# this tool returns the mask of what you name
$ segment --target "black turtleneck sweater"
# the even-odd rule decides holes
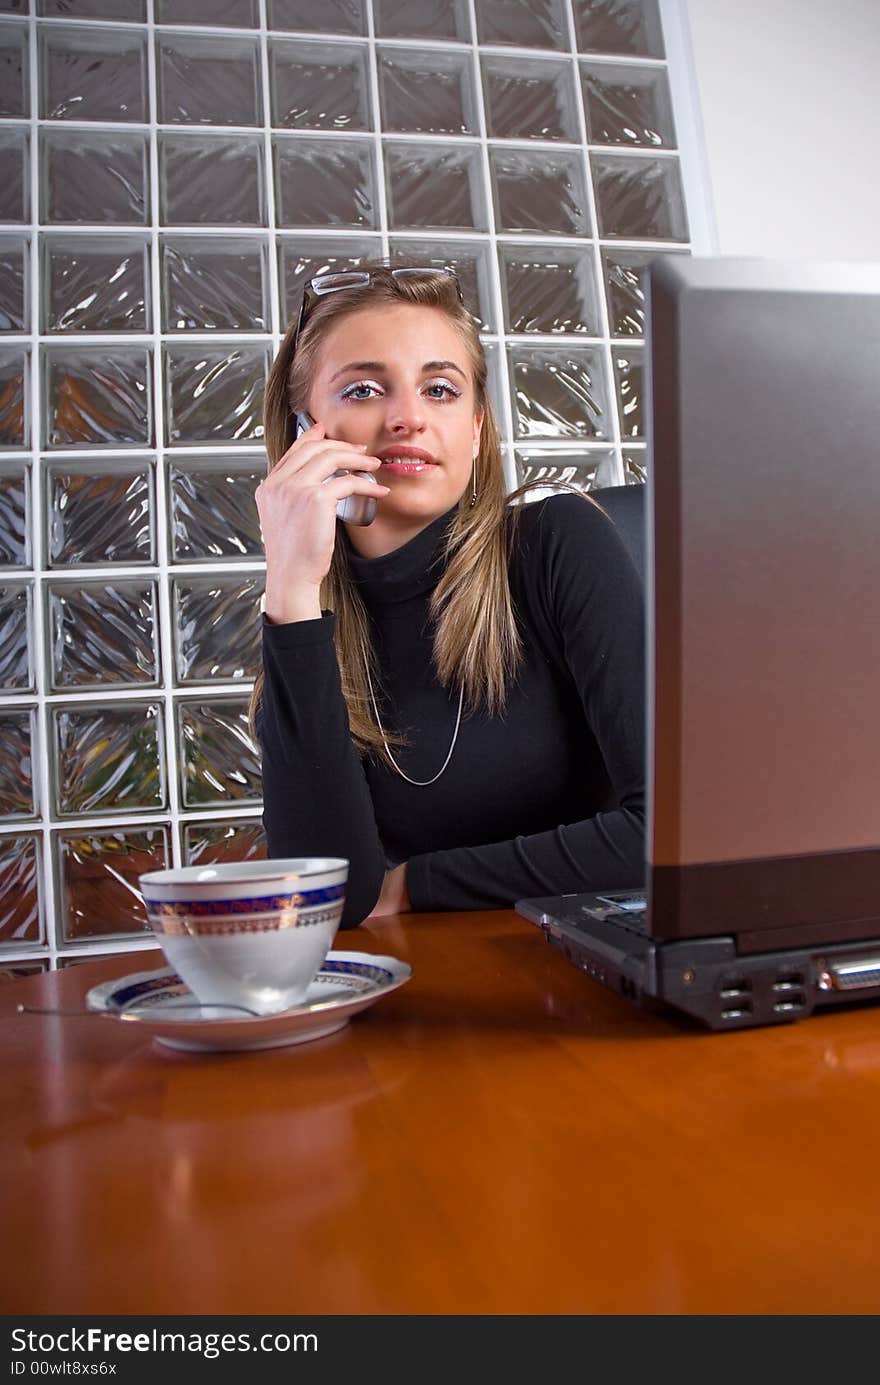
[[[414,911],[461,910],[509,906],[522,897],[636,886],[644,874],[644,716],[643,607],[640,579],[613,525],[598,508],[570,494],[525,505],[518,519],[509,579],[525,655],[503,717],[463,716],[450,764],[434,785],[416,788],[376,758],[362,759],[352,745],[333,642],[334,616],[275,626],[263,620],[264,697],[257,724],[263,751],[264,822],[271,856],[334,855],[351,861],[343,928],[365,919],[377,900],[387,866],[407,861],[407,888]],[[348,546],[348,562],[371,619],[384,694],[376,689],[383,727],[405,733],[408,743],[393,754],[413,779],[430,779],[442,765],[453,737],[459,696],[440,687],[433,672],[429,600],[441,572],[441,547],[451,511],[401,548],[378,559],[363,559]]]

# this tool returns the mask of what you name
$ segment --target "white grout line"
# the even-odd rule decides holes
[[[50,764],[50,717],[46,700],[48,639],[45,627],[44,590],[46,516],[43,503],[43,470],[41,465],[43,384],[39,347],[35,344],[40,325],[38,311],[40,305],[41,255],[38,231],[41,210],[39,203],[40,181],[38,127],[39,91],[39,65],[36,23],[31,2],[28,22],[29,44],[30,235],[31,247],[30,418],[32,462],[31,478],[33,646],[37,699],[35,709],[35,742],[31,752],[40,844],[38,867],[41,923],[52,966],[58,950],[58,928],[54,896],[50,822],[52,815]]]
[[[163,301],[160,256],[160,184],[156,120],[158,116],[158,92],[154,14],[155,0],[147,0],[148,68],[148,94],[151,122],[149,141],[149,189],[150,205],[149,232],[151,245],[152,353],[155,513],[155,574],[157,598],[155,613],[159,624],[157,650],[159,659],[158,682],[155,699],[161,708],[160,755],[164,744],[164,763],[160,767],[165,781],[166,807],[163,813],[165,821],[170,816],[170,845],[172,866],[180,866],[178,780],[174,704],[172,695],[174,644],[169,577],[168,491],[169,481],[165,460],[165,435],[164,362],[161,341]]]
[[[384,148],[382,141],[382,128],[379,83],[379,68],[375,34],[375,21],[372,0],[367,0],[366,9],[368,32],[368,63],[370,90],[369,94],[373,126],[371,134],[374,152],[373,163],[373,175],[375,180],[376,202],[379,223],[378,228],[381,234],[382,259],[388,261],[390,253],[388,204],[385,174]]]
[[[608,417],[610,424],[609,441],[613,447],[617,474],[615,478],[616,484],[623,484],[624,473],[612,351],[610,345],[610,325],[605,291],[602,261],[599,246],[599,225],[597,201],[594,188],[586,116],[579,64],[576,54],[576,36],[572,0],[564,0],[569,29],[572,54],[571,60],[575,92],[575,110],[581,137],[588,210],[596,247],[591,256],[594,290],[600,318],[608,393]]]
[[[484,341],[497,343],[493,352],[489,353],[490,372],[493,358],[499,376],[501,415],[498,422],[503,445],[502,450],[506,489],[513,490],[518,484],[513,446],[516,434],[505,331],[504,297],[502,288],[490,157],[476,14],[476,0],[467,0],[471,39],[472,70],[481,154],[490,261],[489,270],[492,298],[492,306],[496,329],[492,334],[483,334]]]
[[[267,260],[268,287],[264,278],[264,293],[269,292],[269,319],[266,325],[271,334],[273,359],[277,351],[283,329],[280,319],[280,300],[279,285],[277,227],[274,168],[274,149],[272,137],[271,100],[271,88],[267,31],[266,0],[258,0],[263,114],[265,201],[268,229],[267,237],[260,237]]]

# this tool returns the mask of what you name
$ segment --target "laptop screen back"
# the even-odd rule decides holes
[[[868,936],[880,917],[880,265],[786,265],[762,261],[704,260],[675,257],[652,266],[649,286],[651,455],[649,467],[649,611],[653,617],[653,666],[649,669],[650,795],[648,834],[654,925],[675,936],[691,936],[738,922],[735,931],[787,933],[843,925],[851,936]]]

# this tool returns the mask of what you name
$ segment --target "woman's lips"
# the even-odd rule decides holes
[[[381,470],[397,475],[414,475],[431,469],[437,464],[416,458],[393,457],[383,460]]]

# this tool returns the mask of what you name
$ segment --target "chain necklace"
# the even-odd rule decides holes
[[[430,779],[423,781],[413,779],[400,767],[393,755],[387,741],[381,722],[371,679],[368,660],[364,649],[364,664],[373,711],[386,753],[393,767],[402,778],[412,785],[420,787],[425,787],[433,784],[441,777],[450,762],[458,736],[463,706],[463,684],[460,691],[458,710],[452,740],[446,757],[439,771]]]

